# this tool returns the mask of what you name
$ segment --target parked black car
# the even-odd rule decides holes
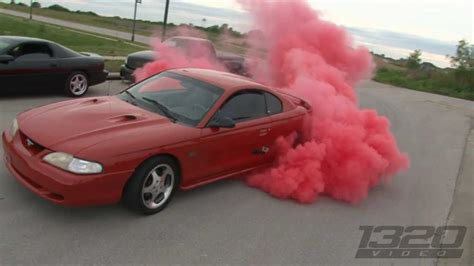
[[[98,55],[87,53],[79,53],[51,41],[33,38],[10,36],[0,36],[0,80],[1,88],[10,89],[36,89],[59,88],[64,90],[66,94],[72,97],[79,97],[84,95],[90,86],[104,82],[108,76],[108,72],[104,70],[104,59]]]
[[[210,57],[209,60],[218,62],[224,65],[229,72],[246,76],[245,58],[239,55],[226,52],[216,51],[212,42],[206,39],[190,37],[176,36],[168,39],[163,43],[166,45],[178,48],[182,50],[190,57],[200,57],[204,54]],[[134,82],[133,72],[138,68],[142,67],[146,64],[155,60],[160,56],[157,52],[149,50],[133,53],[128,55],[124,65],[122,65],[120,74],[123,80]]]

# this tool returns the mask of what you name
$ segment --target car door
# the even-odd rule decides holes
[[[7,84],[12,88],[22,88],[31,89],[47,87],[55,83],[55,70],[57,66],[57,62],[51,49],[45,42],[25,42],[11,49],[7,54],[12,55],[15,59],[4,66],[0,73],[1,76],[8,80]]]
[[[258,91],[252,90],[238,93],[230,97],[223,105],[218,112],[220,116],[228,117],[234,120],[236,124],[234,128],[203,128],[199,146],[200,161],[201,163],[197,165],[195,174],[201,179],[211,178],[253,168],[261,165],[265,160],[271,140],[269,137],[271,130],[271,119],[267,116],[264,95]]]
[[[14,69],[12,69],[11,64],[13,60],[11,57],[9,60],[7,60],[0,62],[0,84],[1,89],[5,89],[10,88],[17,85],[15,85],[18,79],[18,76]]]
[[[272,129],[270,138],[272,138],[274,144],[279,137],[287,137],[293,134],[296,134],[295,144],[303,140],[304,134],[303,130],[304,116],[301,115],[301,110],[299,111],[295,109],[284,111],[283,103],[280,98],[273,94],[269,92],[264,93],[267,106],[267,113],[272,122],[271,127]],[[273,160],[275,159],[277,149],[273,145],[269,154],[268,159]]]

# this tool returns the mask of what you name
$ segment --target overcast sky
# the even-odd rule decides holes
[[[453,52],[455,43],[462,38],[474,43],[474,33],[473,29],[474,19],[474,9],[473,0],[308,0],[315,9],[320,11],[323,17],[350,30],[358,41],[379,52],[383,52],[388,47],[394,48],[387,54],[399,53],[404,54],[413,49],[421,49],[427,52],[426,57],[431,53],[442,56]],[[175,23],[191,23],[203,26],[202,18],[206,18],[205,26],[227,23],[238,30],[245,31],[250,29],[249,17],[234,0],[171,0],[169,20]],[[133,15],[134,0],[37,0],[45,6],[57,3],[72,9],[90,10],[103,15],[129,17]],[[138,18],[157,21],[162,21],[165,0],[142,0],[143,4],[139,5]],[[273,0],[277,1],[292,1],[290,0]]]

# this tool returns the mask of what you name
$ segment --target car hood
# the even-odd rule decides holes
[[[42,146],[51,150],[66,152],[74,155],[87,148],[102,143],[106,143],[115,138],[123,137],[121,144],[129,137],[145,132],[147,128],[155,131],[156,135],[158,130],[164,129],[173,131],[172,127],[184,127],[184,126],[172,123],[166,118],[154,113],[149,112],[125,102],[116,97],[98,97],[94,98],[84,99],[62,102],[33,109],[22,114],[18,118],[19,127],[21,132],[33,141]],[[179,141],[171,139],[167,141]]]

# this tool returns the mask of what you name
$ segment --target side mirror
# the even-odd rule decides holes
[[[5,63],[5,64],[10,62],[14,60],[14,57],[10,55],[0,55],[0,63]]]
[[[228,117],[224,116],[217,115],[209,122],[208,127],[213,128],[234,128],[235,126],[236,125],[234,120]]]

